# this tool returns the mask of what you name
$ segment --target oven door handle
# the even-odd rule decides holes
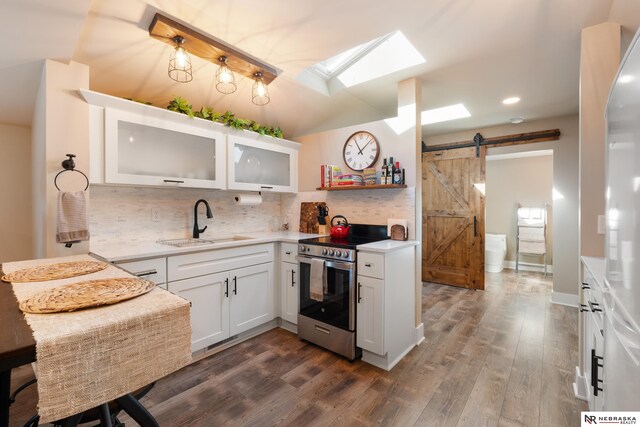
[[[329,267],[330,268],[334,268],[340,270],[344,270],[351,271],[355,270],[356,266],[355,262],[345,262],[329,260],[325,260],[325,268]],[[301,256],[297,256],[296,258],[298,262],[307,264],[311,264],[311,257]]]

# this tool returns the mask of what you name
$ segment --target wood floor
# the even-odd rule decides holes
[[[586,410],[586,403],[574,399],[572,391],[573,374],[577,358],[577,309],[550,304],[551,281],[537,273],[504,273],[487,275],[485,292],[428,284],[423,287],[422,305],[426,339],[389,373],[359,361],[352,363],[298,339],[292,333],[276,329],[191,365],[158,382],[155,387],[142,401],[162,426],[268,426],[272,425],[293,426],[368,426],[372,425],[419,426],[578,426],[580,410]],[[37,393],[31,386],[12,408],[12,426],[21,425],[35,410]],[[14,374],[14,387],[32,376],[30,367],[23,367]],[[128,427],[136,424],[127,419]]]

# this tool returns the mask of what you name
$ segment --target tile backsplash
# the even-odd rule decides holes
[[[91,185],[89,215],[91,242],[96,244],[133,241],[138,242],[153,241],[160,239],[191,237],[193,225],[193,208],[196,201],[201,198],[209,201],[213,214],[213,219],[207,219],[204,204],[199,205],[198,223],[200,227],[209,226],[201,237],[210,238],[235,235],[250,232],[270,231],[274,225],[273,218],[281,213],[281,198],[279,194],[263,193],[263,203],[255,206],[238,206],[234,200],[235,192],[229,191],[179,188],[159,188]],[[160,210],[159,221],[152,221],[152,211],[155,207]]]
[[[235,192],[231,191],[174,188],[160,188],[93,185],[90,192],[90,203],[89,218],[92,244],[120,242],[147,242],[161,239],[190,237],[193,225],[193,206],[198,199],[202,198],[208,201],[213,212],[213,219],[206,219],[204,206],[200,205],[198,219],[200,227],[209,226],[201,237],[208,238],[236,235],[244,233],[271,231],[275,229],[277,217],[287,217],[291,230],[299,230],[300,202],[325,201],[329,207],[329,218],[339,214],[345,216],[350,222],[385,225],[388,218],[407,218],[409,226],[409,238],[415,238],[415,188],[334,192],[318,191],[303,192],[296,194],[283,194],[263,193],[263,203],[256,206],[238,206],[234,200]],[[160,209],[158,221],[152,221],[152,209]]]
[[[299,228],[300,204],[304,202],[326,202],[329,209],[329,219],[336,215],[344,215],[348,221],[353,223],[387,225],[387,218],[400,218],[408,220],[409,238],[413,239],[415,235],[415,186],[404,189],[365,190],[343,191],[313,191],[282,195],[282,212],[292,220],[294,230]]]

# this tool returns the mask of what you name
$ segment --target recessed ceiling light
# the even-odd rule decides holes
[[[519,97],[510,97],[503,100],[502,103],[506,105],[509,105],[517,103],[521,100],[520,99]]]
[[[511,118],[510,121],[513,124],[519,124],[524,122],[524,119],[519,117],[513,117],[515,118]]]
[[[631,75],[623,75],[619,77],[618,81],[621,83],[625,84],[630,82],[634,80],[634,77]]]

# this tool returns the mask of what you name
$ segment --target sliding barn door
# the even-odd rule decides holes
[[[485,148],[481,147],[478,158],[474,147],[424,153],[422,159],[423,193],[423,222],[422,263],[423,281],[432,282],[474,289],[484,289],[484,218]],[[478,187],[473,184],[483,184]]]

